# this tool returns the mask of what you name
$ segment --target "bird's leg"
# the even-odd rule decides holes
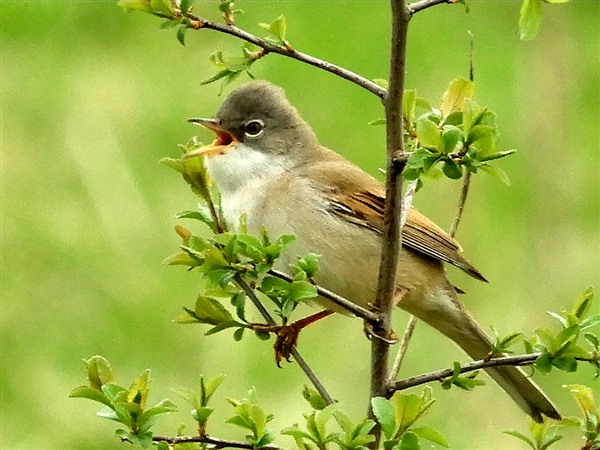
[[[288,325],[277,326],[253,325],[252,330],[275,333],[277,337],[274,345],[276,362],[278,367],[281,367],[280,363],[284,359],[289,362],[292,349],[296,344],[300,331],[309,325],[334,313],[330,310],[324,310],[301,319]]]

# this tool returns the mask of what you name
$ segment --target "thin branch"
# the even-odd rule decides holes
[[[499,357],[474,361],[469,362],[461,366],[459,373],[466,373],[491,367],[502,366],[516,366],[531,365],[542,355],[541,351],[536,353]],[[406,389],[434,381],[442,381],[446,378],[453,376],[455,368],[448,368],[432,372],[423,374],[397,381],[390,385],[386,394],[388,398],[392,396],[394,392]],[[580,361],[589,361],[595,358],[575,358]]]
[[[159,442],[164,441],[171,445],[187,443],[201,443],[210,444],[211,448],[218,449],[230,448],[249,449],[253,449],[256,447],[252,444],[236,441],[224,440],[208,436],[177,436],[173,437],[163,436],[153,436],[152,439],[155,442]],[[261,449],[270,450],[281,450],[281,447],[273,445],[260,446]]]
[[[297,363],[318,392],[328,404],[332,404],[334,401],[324,386],[311,368],[295,346],[292,346],[291,353]],[[236,275],[234,278],[235,283],[241,288],[250,299],[268,324],[272,326],[277,324],[276,322],[258,298],[255,293],[245,280],[240,275]]]
[[[193,14],[188,14],[189,23],[189,27],[193,29],[209,29],[230,35],[251,43],[263,49],[267,53],[274,53],[297,60],[333,74],[349,81],[361,87],[383,99],[386,94],[387,90],[370,80],[356,73],[344,68],[301,52],[294,50],[289,44],[283,45],[277,45],[260,38],[233,25],[227,25],[214,22],[197,16]]]
[[[344,308],[356,316],[365,320],[373,324],[377,324],[381,322],[381,317],[380,315],[360,306],[329,290],[318,285],[314,285],[319,295]],[[277,270],[271,269],[268,273],[289,282],[293,280],[291,277],[284,273]]]
[[[393,366],[388,377],[388,384],[394,383],[401,369],[404,358],[408,349],[408,346],[414,332],[418,319],[414,315],[410,315],[406,326],[405,331],[400,342],[399,348],[395,358]]]
[[[449,233],[451,237],[454,237],[456,233],[462,217],[470,185],[471,176],[471,172],[467,171],[464,177],[462,186],[461,193],[457,206],[457,210],[452,224]]]
[[[407,7],[408,11],[411,16],[418,12],[423,10],[437,5],[446,3],[450,4],[457,3],[459,0],[421,0],[411,3]]]

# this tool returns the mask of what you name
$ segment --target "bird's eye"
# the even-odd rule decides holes
[[[253,138],[257,137],[262,134],[264,128],[264,124],[261,120],[255,119],[256,120],[251,120],[244,125],[244,132],[246,136]]]

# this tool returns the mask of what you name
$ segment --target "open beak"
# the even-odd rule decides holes
[[[233,135],[222,127],[217,119],[197,118],[190,118],[188,122],[201,126],[210,130],[216,135],[216,139],[210,144],[199,148],[183,155],[184,158],[187,158],[201,155],[206,156],[211,156],[224,154],[228,148],[237,145],[238,142]]]

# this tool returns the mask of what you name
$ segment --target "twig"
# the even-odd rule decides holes
[[[387,90],[370,80],[349,70],[331,63],[301,52],[295,50],[289,45],[277,45],[260,38],[233,25],[227,25],[214,22],[197,16],[193,14],[187,14],[189,21],[189,27],[193,29],[209,29],[230,35],[251,43],[263,49],[267,53],[274,53],[294,59],[313,66],[333,74],[349,81],[361,87],[383,99],[386,94]]]
[[[388,384],[394,383],[399,373],[407,351],[410,340],[411,339],[418,320],[414,315],[409,315],[408,322],[404,333],[400,342],[399,348],[394,361],[392,368],[388,377]]]
[[[363,307],[362,307],[331,291],[318,285],[314,285],[318,293],[323,297],[344,308],[358,317],[368,321],[373,324],[378,324],[381,320],[381,316]],[[277,270],[271,269],[268,273],[289,282],[293,280],[291,277],[284,273]]]
[[[224,440],[208,436],[177,436],[173,437],[163,436],[152,436],[152,441],[157,442],[164,441],[171,445],[187,443],[201,443],[210,444],[211,448],[218,449],[230,448],[251,449],[256,447],[252,444],[236,441]],[[281,447],[273,445],[260,446],[261,449],[270,450],[281,450]]]
[[[464,177],[460,197],[458,202],[455,216],[449,232],[450,236],[454,237],[458,228],[459,224],[461,220],[467,198],[468,193],[470,185],[471,176],[471,172],[467,171]]]
[[[469,362],[461,366],[459,373],[466,373],[491,367],[511,365],[509,366],[516,366],[531,365],[542,355],[541,351],[536,353],[510,356],[505,356]],[[390,385],[386,394],[388,398],[392,396],[394,392],[435,381],[442,381],[454,374],[454,368],[449,368],[423,374],[397,381]],[[589,358],[575,358],[580,361],[590,361],[595,359],[591,357]]]
[[[316,375],[295,346],[292,346],[291,353],[297,363],[318,392],[328,404],[334,403],[333,399]],[[236,275],[234,278],[235,283],[241,288],[250,299],[268,324],[272,326],[277,324],[273,318],[248,284],[240,275]]]
[[[457,3],[457,0],[419,0],[408,5],[407,8],[408,11],[411,16],[418,12],[431,7],[441,4],[446,3],[450,4]]]

